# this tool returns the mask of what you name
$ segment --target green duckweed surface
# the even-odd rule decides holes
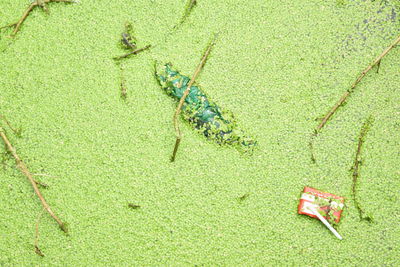
[[[5,156],[0,172],[0,266],[101,266],[152,265],[205,266],[218,265],[395,266],[400,256],[400,172],[398,167],[400,163],[400,48],[394,49],[383,59],[378,75],[373,70],[362,81],[343,107],[332,118],[314,142],[316,165],[310,160],[309,139],[320,117],[324,115],[356,78],[358,74],[400,34],[400,1],[319,0],[301,1],[236,1],[200,0],[184,24],[173,30],[184,11],[186,0],[93,1],[81,0],[79,4],[48,4],[50,15],[38,9],[32,12],[14,39],[7,38],[12,30],[2,29],[0,35],[0,111],[14,126],[23,128],[21,139],[7,131],[11,141],[32,172],[49,174],[37,178],[51,187],[41,190],[52,208],[69,226],[69,235],[63,234],[48,215],[43,216],[40,226],[40,247],[46,256],[42,258],[35,254],[33,248],[35,224],[42,207],[26,178],[21,174],[10,157]],[[217,42],[205,67],[197,80],[207,94],[220,105],[234,113],[239,126],[258,141],[258,147],[252,155],[243,154],[228,146],[220,146],[207,140],[182,121],[183,139],[175,163],[169,162],[175,140],[172,117],[177,104],[161,90],[153,76],[153,62],[171,62],[184,74],[191,76],[213,33],[219,33]],[[317,220],[297,214],[297,205],[304,185],[346,197],[346,205],[338,230],[345,240],[339,241]],[[126,102],[120,96],[120,69],[111,58],[124,53],[118,42],[126,21],[132,22],[139,47],[152,44],[154,48],[123,61],[128,92]],[[358,190],[361,206],[375,218],[373,223],[361,221],[352,199],[352,167],[361,125],[371,114],[375,119],[363,148]],[[1,0],[0,5],[0,26],[16,21],[30,2],[23,0]],[[140,205],[139,209],[129,209],[128,203]]]

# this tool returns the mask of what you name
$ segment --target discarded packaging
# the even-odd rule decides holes
[[[252,150],[257,142],[248,136],[241,130],[239,129],[233,116],[230,112],[222,109],[203,92],[199,86],[194,85],[190,87],[190,92],[186,98],[182,109],[182,113],[185,119],[197,130],[209,139],[212,139],[219,144],[228,144],[232,145],[236,144],[242,147],[246,151]],[[183,96],[190,80],[190,78],[181,74],[177,71],[173,69],[171,64],[167,64],[157,66],[156,77],[163,90],[169,95],[178,100]]]
[[[301,197],[300,202],[298,208],[298,213],[307,215],[311,217],[316,218],[322,221],[328,228],[330,230],[340,239],[343,239],[337,232],[331,225],[331,223],[335,225],[339,223],[341,215],[344,205],[344,198],[339,196],[334,195],[330,193],[323,192],[313,188],[309,187],[305,187]]]

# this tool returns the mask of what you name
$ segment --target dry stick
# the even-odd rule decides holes
[[[375,66],[377,66],[377,73],[379,70],[382,58],[392,49],[397,45],[400,43],[400,35],[396,40],[379,55],[371,65],[370,65],[363,71],[352,85],[351,88],[344,93],[339,100],[324,117],[323,117],[321,122],[315,130],[311,137],[309,144],[309,145],[311,152],[311,160],[315,163],[316,161],[314,153],[314,145],[313,145],[315,137],[316,137],[321,129],[325,126],[327,122],[331,117],[338,109],[339,107],[343,105],[346,100],[353,90],[357,85],[370,70]]]
[[[42,215],[44,211],[44,208],[40,213],[38,217],[35,229],[35,239],[34,241],[35,253],[42,257],[44,257],[45,256],[41,250],[40,249],[38,245],[39,241],[39,235],[40,237],[39,230],[39,226]]]
[[[25,20],[29,14],[33,9],[35,7],[39,5],[37,1],[31,3],[29,7],[26,9],[24,13],[20,19],[16,24],[14,30],[12,34],[14,37],[19,30],[22,24]]]
[[[180,130],[179,125],[178,117],[180,113],[185,100],[190,91],[191,86],[192,86],[204,65],[208,56],[210,53],[212,48],[215,43],[215,38],[209,45],[194,73],[192,77],[187,86],[187,88],[184,93],[180,100],[180,101],[173,118],[175,130],[176,132],[176,141],[171,159],[171,162],[174,162],[179,145],[182,138],[182,135]]]
[[[26,166],[23,162],[19,157],[15,149],[11,144],[6,135],[4,130],[0,125],[0,135],[4,142],[8,151],[11,153],[15,160],[17,165],[23,174],[27,177],[40,201],[41,201],[42,205],[50,215],[59,225],[61,229],[65,232],[67,232],[67,229],[65,225],[54,213],[51,209],[47,202],[46,202],[39,189],[36,182],[33,178],[32,175]]]
[[[188,3],[186,4],[185,11],[178,25],[177,25],[173,28],[177,27],[185,22],[186,19],[190,14],[192,10],[197,3],[197,0],[188,0]]]
[[[318,126],[316,129],[317,132],[322,129],[330,118],[345,101],[350,94],[357,85],[363,78],[375,65],[379,66],[382,59],[390,50],[400,43],[400,36],[398,36],[398,38],[388,47],[376,58],[374,62],[370,65],[363,71],[352,85],[350,89],[345,92],[339,100],[332,108],[324,117],[322,121]]]
[[[352,189],[354,201],[356,207],[359,212],[360,217],[361,221],[363,219],[370,221],[372,221],[372,218],[368,216],[364,216],[365,212],[361,207],[359,201],[358,203],[357,194],[357,186],[359,174],[359,168],[361,161],[361,152],[362,146],[365,141],[365,137],[368,132],[371,125],[373,121],[372,122],[372,117],[369,117],[363,125],[361,129],[358,141],[358,145],[354,162],[352,169],[353,173],[352,172],[353,180]]]
[[[47,3],[56,2],[75,3],[75,0],[37,0],[30,4],[30,5],[25,11],[20,19],[17,23],[7,25],[7,26],[1,28],[10,27],[15,27],[13,32],[11,35],[11,36],[15,36],[18,32],[21,26],[28,16],[33,9],[38,6],[42,7],[47,13],[47,9],[46,5]]]
[[[117,57],[112,58],[115,60],[119,60],[127,57],[131,55],[137,54],[141,52],[150,48],[151,46],[152,45],[148,45],[144,47],[130,52],[124,55]]]

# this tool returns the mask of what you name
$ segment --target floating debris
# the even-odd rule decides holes
[[[131,23],[126,23],[125,26],[125,30],[121,35],[121,42],[124,48],[127,49],[131,50],[135,50],[137,46],[136,43],[137,41],[135,37],[133,37],[133,28]]]
[[[246,149],[246,151],[253,148],[256,144],[256,141],[244,134],[242,130],[238,129],[236,122],[231,112],[223,110],[214,102],[197,86],[191,86],[190,91],[185,100],[182,109],[184,119],[188,121],[193,127],[209,139],[213,140],[219,144],[228,144],[232,145],[237,144]],[[170,63],[156,67],[156,77],[160,85],[165,92],[177,100],[180,100],[183,96],[189,84],[190,78],[181,74],[172,68]]]
[[[305,187],[302,194],[298,208],[298,213],[310,216],[310,217],[317,218],[323,222],[334,235],[340,239],[343,239],[331,225],[336,225],[339,223],[341,215],[344,205],[344,198],[328,193],[320,191],[310,187]]]
[[[148,49],[152,46],[150,45],[146,45],[145,47],[137,49],[137,41],[133,34],[133,28],[131,24],[126,22],[124,31],[121,35],[121,40],[122,48],[131,51],[121,56],[114,57],[113,59],[116,60],[120,60],[139,53]]]

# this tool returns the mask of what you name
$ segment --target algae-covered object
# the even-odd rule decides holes
[[[240,145],[246,152],[255,146],[256,142],[244,134],[237,126],[233,116],[230,112],[221,109],[217,104],[210,100],[198,86],[193,85],[190,89],[190,92],[186,98],[182,109],[182,113],[185,119],[196,129],[208,138],[213,140],[220,144]],[[177,71],[173,69],[171,64],[169,64],[156,66],[156,77],[160,85],[165,92],[179,101],[187,88],[190,78],[181,74]]]

